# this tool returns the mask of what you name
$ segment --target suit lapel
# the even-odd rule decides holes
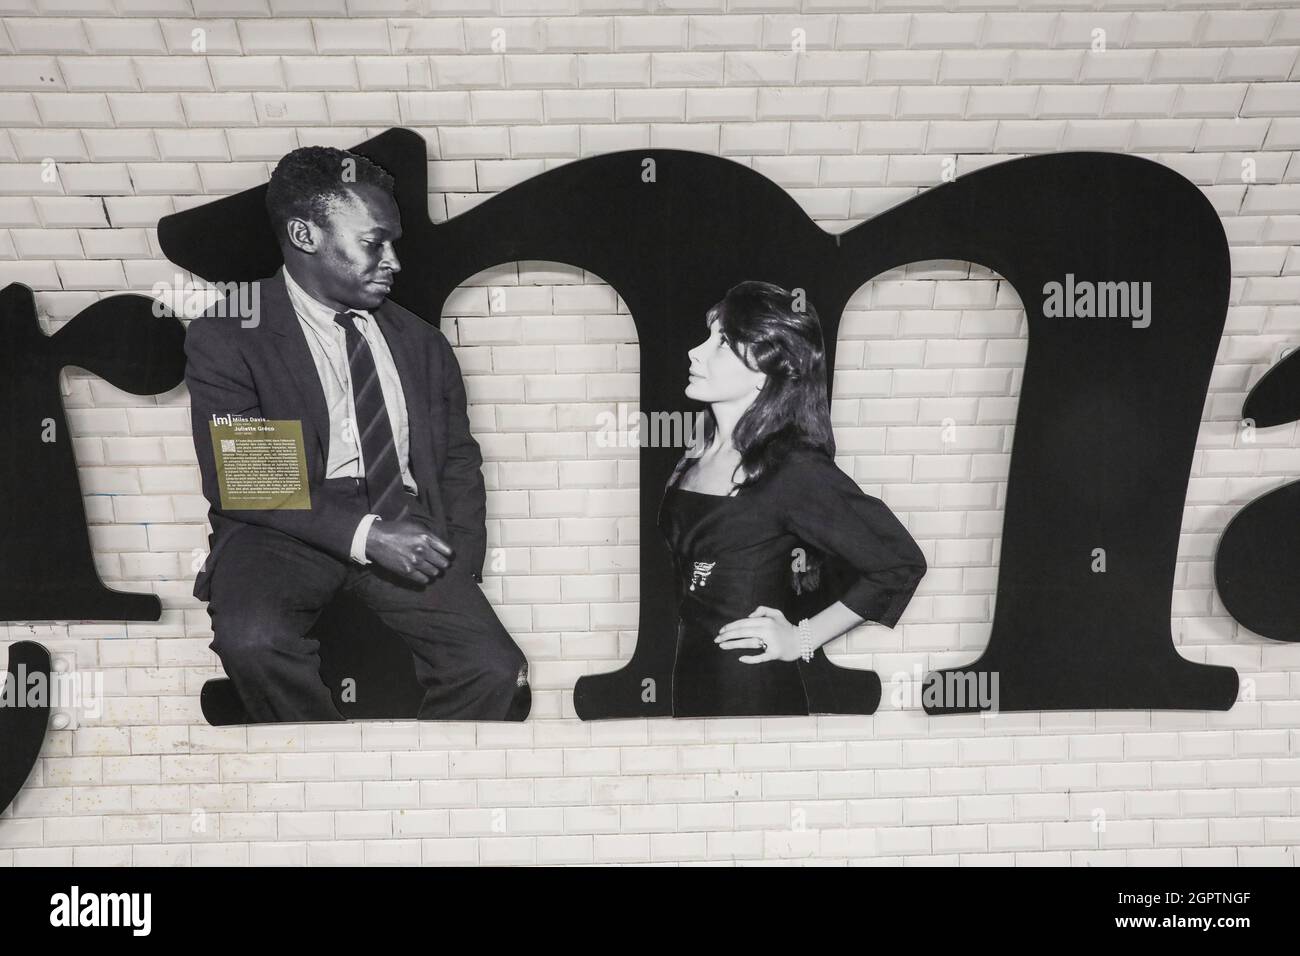
[[[261,281],[262,315],[277,338],[277,353],[286,368],[289,379],[303,397],[308,417],[304,424],[304,442],[309,443],[308,431],[312,432],[321,456],[322,476],[328,465],[330,427],[328,409],[317,369],[300,322],[289,299],[282,268],[273,276]],[[440,424],[433,421],[428,403],[431,387],[425,350],[408,336],[387,301],[372,312],[385,339],[402,383],[407,415],[412,473],[423,494],[433,495],[438,466],[432,430]]]
[[[276,352],[286,368],[288,377],[303,397],[308,417],[304,424],[304,443],[312,441],[306,432],[312,432],[321,457],[322,476],[328,466],[329,440],[330,431],[328,409],[317,369],[300,323],[289,299],[282,268],[273,276],[261,281],[262,310],[264,319],[278,339]]]
[[[425,350],[407,334],[401,321],[395,315],[386,299],[377,309],[372,312],[388,346],[400,379],[406,406],[412,472],[423,493],[427,489],[431,490],[432,476],[437,474],[438,466],[432,432],[433,426],[429,401],[433,384],[430,380]],[[419,463],[427,461],[429,466],[428,474],[418,474]]]

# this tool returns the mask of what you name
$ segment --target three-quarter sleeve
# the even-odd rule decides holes
[[[864,619],[894,627],[927,569],[925,558],[911,535],[883,501],[868,495],[824,453],[801,450],[791,453],[782,465],[781,499],[785,527],[808,544],[839,559],[859,576],[838,599]]]

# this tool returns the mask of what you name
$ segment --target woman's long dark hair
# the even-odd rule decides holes
[[[833,457],[835,449],[828,398],[825,350],[819,315],[801,290],[789,291],[773,283],[751,280],[734,285],[705,315],[706,328],[716,319],[732,350],[749,368],[767,374],[767,382],[737,423],[730,438],[741,456],[742,481],[736,483],[740,489],[756,485],[775,470],[792,450],[800,447],[814,449]],[[792,566],[792,583],[797,594],[818,588],[823,556],[808,547],[803,571]],[[702,413],[696,447],[703,449],[713,440],[717,426],[711,407]],[[692,466],[696,458],[683,459],[682,473]]]

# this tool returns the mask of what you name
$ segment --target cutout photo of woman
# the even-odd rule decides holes
[[[866,620],[894,627],[926,571],[925,558],[907,530],[882,501],[866,494],[835,463],[821,322],[811,304],[771,282],[748,281],[735,285],[706,315],[708,338],[691,351],[687,397],[707,404],[693,440],[668,482],[657,522],[674,556],[679,601],[676,655],[673,676],[674,716],[804,715],[817,712],[870,713],[879,697],[879,681],[871,672],[843,671],[870,676],[875,699],[824,706],[827,670],[844,671],[825,660],[823,646]],[[822,573],[833,566],[846,572],[848,586],[835,591],[836,601],[805,620],[796,614],[802,599],[832,578]]]

